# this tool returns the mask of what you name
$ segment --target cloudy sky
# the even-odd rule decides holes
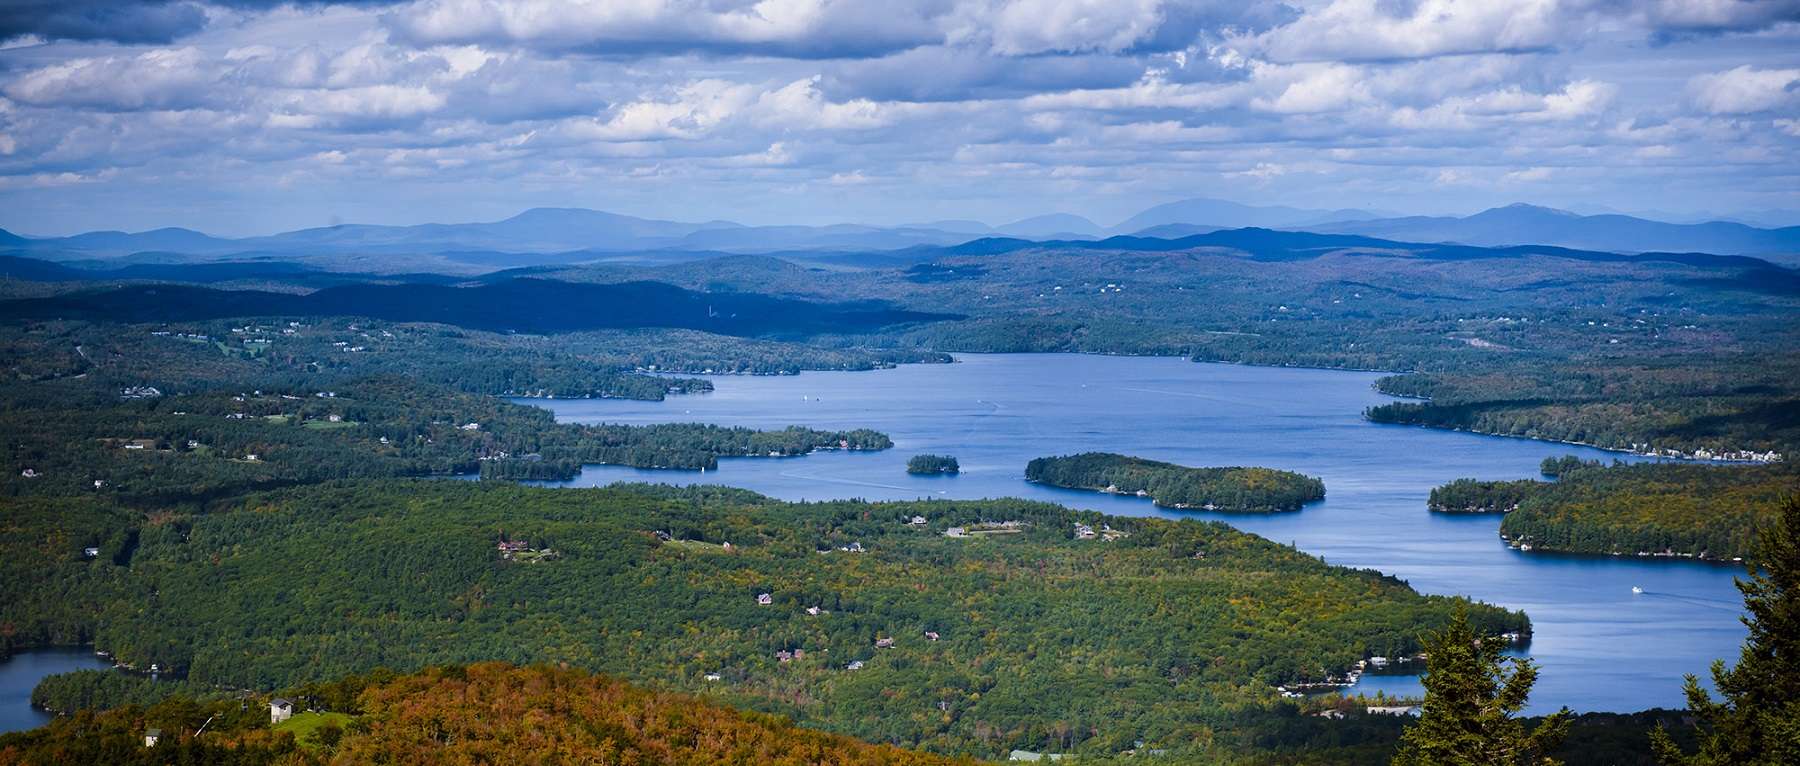
[[[342,222],[401,223],[498,219],[532,206],[578,206],[684,220],[895,223],[966,217],[996,223],[1057,210],[1111,224],[1147,205],[1186,197],[1414,212],[1468,212],[1513,201],[1676,215],[1800,209],[1800,0],[679,0],[419,0],[403,2],[0,0],[0,227],[33,235],[180,225],[233,236]]]

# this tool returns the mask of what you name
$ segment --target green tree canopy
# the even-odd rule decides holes
[[[1423,682],[1426,692],[1420,720],[1406,729],[1393,766],[1429,766],[1550,765],[1558,762],[1544,755],[1559,744],[1568,729],[1567,709],[1547,717],[1529,732],[1522,721],[1513,717],[1525,704],[1538,672],[1529,659],[1504,657],[1504,642],[1479,637],[1467,620],[1466,612],[1460,609],[1443,631],[1423,637],[1429,663]],[[1513,664],[1510,672],[1503,666]]]
[[[1758,535],[1760,554],[1750,563],[1748,579],[1737,580],[1749,614],[1742,619],[1750,631],[1736,666],[1728,670],[1721,659],[1712,666],[1713,681],[1723,699],[1716,702],[1692,674],[1687,677],[1686,694],[1690,709],[1700,721],[1700,749],[1692,755],[1682,752],[1661,729],[1652,734],[1659,760],[1667,764],[1683,766],[1755,766],[1800,763],[1800,496],[1791,496],[1783,501],[1776,524]]]

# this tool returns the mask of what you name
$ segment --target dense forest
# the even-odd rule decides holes
[[[1509,512],[1518,508],[1521,501],[1535,490],[1543,486],[1542,482],[1531,480],[1517,480],[1485,481],[1465,478],[1434,488],[1429,495],[1428,507],[1431,511],[1449,513],[1480,513]]]
[[[0,500],[0,512],[17,525],[4,539],[7,595],[0,608],[15,645],[91,642],[132,667],[157,665],[186,682],[224,688],[278,689],[383,667],[400,669],[485,660],[564,662],[664,688],[716,694],[725,702],[792,716],[805,725],[937,752],[990,755],[1014,748],[1119,752],[1136,742],[1203,743],[1243,725],[1238,710],[1271,704],[1280,683],[1324,680],[1368,656],[1415,652],[1419,628],[1445,620],[1456,600],[1421,596],[1391,577],[1340,568],[1217,523],[1112,518],[1024,501],[787,504],[719,488],[537,489],[485,482],[331,482],[222,501],[205,510],[134,514],[86,497],[38,512],[44,501]],[[1524,615],[1477,605],[1476,620],[1490,634],[1529,629]],[[945,530],[1006,523],[1013,534],[952,537]],[[1104,521],[1118,536],[1084,540],[1074,529]],[[507,557],[502,540],[535,555]],[[89,685],[87,702],[116,691]],[[97,543],[103,554],[84,559],[81,548]],[[123,686],[121,702],[142,691]],[[81,534],[59,532],[79,520]]]
[[[966,762],[796,727],[783,717],[737,710],[694,695],[653,691],[575,669],[541,666],[526,668],[486,663],[427,669],[410,675],[351,678],[331,684],[332,697],[310,697],[344,720],[307,712],[271,728],[265,698],[208,700],[174,696],[152,704],[62,718],[41,729],[0,736],[0,764],[30,766],[80,763],[262,766],[340,763],[490,763],[535,762],[712,766],[716,764],[923,766]],[[154,747],[144,746],[145,733],[154,728],[161,734]]]
[[[1146,496],[1163,507],[1240,512],[1297,511],[1305,503],[1323,499],[1326,490],[1320,480],[1292,472],[1256,467],[1195,468],[1110,453],[1085,453],[1071,456],[1039,458],[1030,461],[1026,469],[1026,479],[1053,486]]]
[[[716,696],[659,691],[571,668],[482,663],[469,666],[439,666],[406,675],[380,671],[299,686],[280,692],[307,710],[280,725],[269,725],[265,694],[245,692],[194,693],[191,686],[162,681],[163,693],[108,710],[78,712],[34,730],[0,736],[0,765],[45,766],[78,763],[260,766],[411,761],[426,756],[437,762],[465,758],[507,763],[527,753],[558,752],[570,758],[595,757],[603,763],[892,764],[972,763],[797,727],[785,717],[722,706]],[[1342,719],[1303,714],[1299,706],[1285,701],[1269,708],[1240,711],[1235,733],[1222,732],[1215,746],[1162,748],[1157,762],[1177,766],[1192,764],[1363,764],[1385,761],[1406,721],[1394,716],[1364,714],[1352,704]],[[1572,718],[1569,737],[1554,755],[1568,766],[1608,766],[1649,761],[1649,732],[1661,727],[1683,745],[1693,741],[1692,729],[1675,710],[1631,714],[1587,714]],[[1127,753],[1083,753],[1083,761],[1121,764],[1142,762]],[[155,748],[143,747],[143,735],[153,727],[163,734]]]
[[[928,454],[920,454],[909,458],[906,471],[911,474],[955,474],[960,471],[960,467],[955,457],[946,455]]]
[[[1422,374],[1385,378],[1377,386],[1387,393],[1429,398],[1427,402],[1401,402],[1372,407],[1366,415],[1376,422],[1427,426],[1577,443],[1658,455],[1767,461],[1797,454],[1800,443],[1800,358],[1791,354],[1719,355],[1703,359],[1683,358],[1628,363],[1563,363],[1531,366],[1495,372]]]
[[[1555,482],[1458,480],[1432,490],[1430,510],[1446,512],[1507,512],[1499,531],[1511,543],[1536,550],[1615,555],[1691,557],[1705,559],[1739,559],[1751,556],[1758,529],[1771,521],[1781,497],[1800,492],[1800,469],[1786,464],[1752,467],[1667,463],[1605,464],[1568,457],[1544,460],[1544,474],[1558,477]]]

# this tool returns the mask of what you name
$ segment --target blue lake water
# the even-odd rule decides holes
[[[0,733],[25,730],[45,724],[51,720],[52,714],[30,706],[30,694],[40,679],[49,675],[80,670],[110,668],[111,663],[95,655],[91,649],[71,647],[40,649],[17,654],[0,664]]]
[[[1049,354],[1041,355],[962,355],[954,365],[914,365],[874,372],[820,372],[778,377],[714,377],[715,392],[654,402],[619,400],[519,400],[550,408],[562,421],[626,423],[700,422],[767,429],[798,425],[827,429],[874,428],[892,436],[896,448],[881,452],[822,452],[795,458],[724,459],[716,471],[701,473],[589,465],[578,478],[555,486],[593,486],[622,481],[729,484],[786,500],[1028,497],[1120,515],[1216,519],[1347,566],[1373,568],[1404,579],[1421,592],[1460,595],[1528,612],[1536,632],[1528,652],[1542,666],[1529,711],[1633,711],[1657,706],[1681,707],[1682,674],[1705,674],[1714,658],[1734,659],[1744,635],[1733,568],[1694,562],[1528,554],[1509,549],[1497,538],[1498,516],[1446,516],[1425,510],[1430,488],[1460,477],[1491,479],[1536,477],[1541,459],[1566,454],[1606,459],[1631,457],[1569,445],[1368,423],[1360,416],[1365,407],[1393,400],[1372,390],[1375,373],[1197,364],[1178,359]],[[1328,498],[1293,514],[1239,515],[1164,510],[1136,498],[1056,489],[1024,482],[1022,469],[1031,458],[1094,450],[1111,451],[1197,466],[1258,465],[1298,471],[1324,479]],[[923,451],[955,455],[963,472],[950,478],[906,475],[906,459]],[[1416,678],[1368,675],[1357,691],[1418,692]]]

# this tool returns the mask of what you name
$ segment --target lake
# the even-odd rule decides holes
[[[30,694],[40,679],[49,675],[80,670],[111,668],[111,662],[96,656],[90,648],[72,647],[56,647],[21,652],[0,664],[0,733],[31,729],[49,722],[53,715],[30,705]]]
[[[621,481],[725,484],[788,500],[1027,497],[1119,515],[1216,519],[1347,566],[1372,568],[1400,577],[1424,593],[1461,595],[1528,612],[1536,632],[1528,653],[1542,665],[1529,712],[1546,713],[1565,705],[1578,711],[1633,711],[1655,706],[1682,707],[1682,675],[1705,674],[1714,658],[1734,659],[1745,634],[1733,568],[1696,562],[1551,555],[1510,550],[1496,537],[1500,516],[1431,514],[1425,504],[1431,488],[1457,478],[1501,479],[1535,477],[1541,459],[1570,453],[1586,458],[1637,460],[1631,456],[1563,444],[1369,423],[1360,416],[1365,407],[1394,400],[1371,389],[1378,373],[1191,363],[1180,359],[1053,354],[959,355],[952,365],[910,365],[874,372],[812,372],[789,377],[712,376],[715,392],[651,402],[624,400],[518,400],[551,409],[561,421],[625,423],[701,422],[764,429],[798,425],[832,430],[868,427],[890,434],[896,448],[880,452],[820,452],[800,458],[728,458],[706,473],[589,465],[577,479],[549,486],[596,486]],[[1322,477],[1328,498],[1293,514],[1241,515],[1166,510],[1134,497],[1064,490],[1024,482],[1022,469],[1031,458],[1087,451],[1111,451],[1195,466],[1261,465]],[[906,459],[921,452],[952,454],[961,462],[960,476],[918,477],[905,473]],[[1357,691],[1418,692],[1414,676],[1368,676]]]

